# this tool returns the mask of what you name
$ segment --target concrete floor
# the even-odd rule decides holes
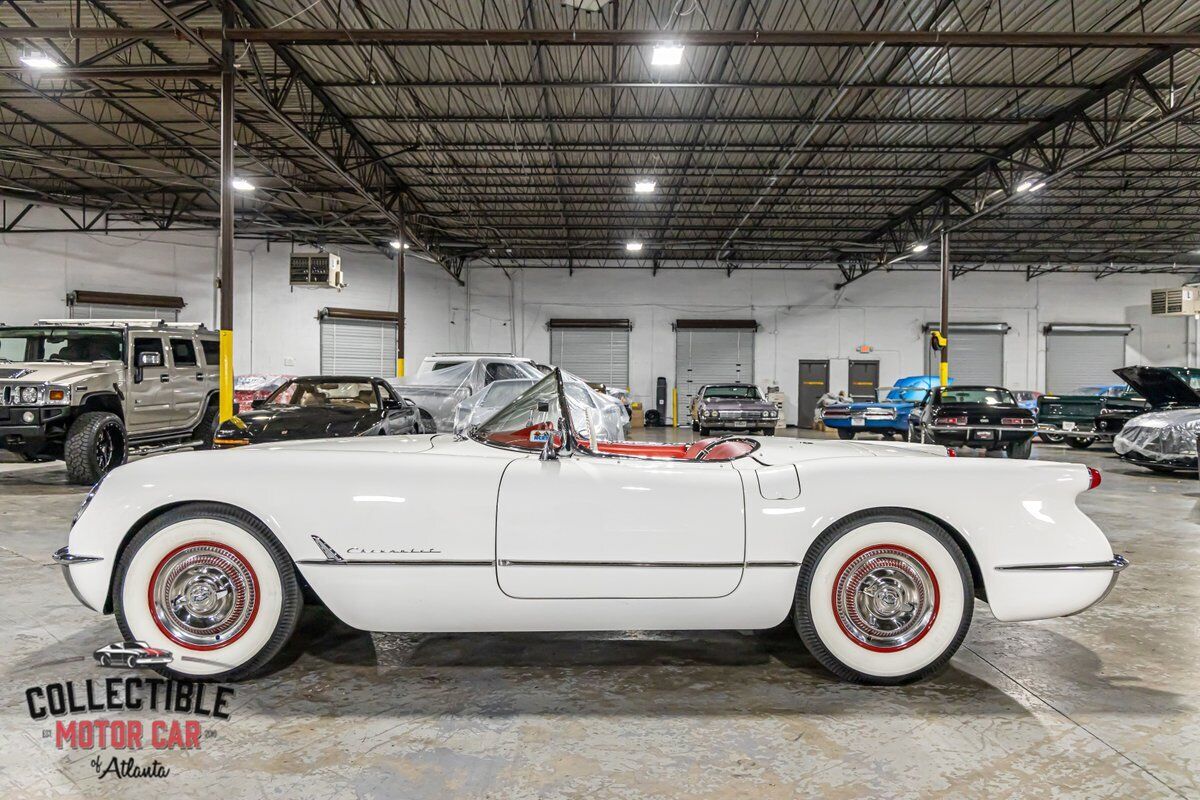
[[[1038,623],[999,625],[980,604],[966,644],[942,676],[909,688],[875,689],[842,685],[823,672],[794,639],[745,633],[500,635],[372,635],[347,628],[321,612],[310,612],[280,671],[237,687],[229,721],[207,723],[200,751],[133,754],[142,765],[156,758],[171,771],[166,779],[97,779],[88,751],[59,751],[25,710],[24,691],[35,684],[123,675],[92,664],[91,651],[119,637],[114,623],[79,606],[46,556],[61,544],[83,491],[66,485],[60,465],[0,464],[0,797],[80,796],[343,797],[639,798],[644,797],[1200,797],[1200,600],[1197,483],[1121,465],[1107,449],[1081,452],[1039,444],[1035,458],[1083,462],[1104,470],[1104,485],[1079,501],[1133,563],[1106,604],[1080,616]]]

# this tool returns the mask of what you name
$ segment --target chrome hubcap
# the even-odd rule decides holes
[[[844,565],[838,576],[834,591],[834,606],[840,625],[849,637],[869,649],[884,650],[900,649],[914,643],[931,627],[935,616],[938,599],[937,584],[928,567],[916,554],[897,546],[883,545],[860,552]]]
[[[211,647],[226,644],[243,632],[252,618],[257,600],[257,589],[253,572],[237,552],[214,543],[205,543],[182,548],[171,554],[158,566],[151,591],[154,615],[166,634],[175,641],[185,645]]]

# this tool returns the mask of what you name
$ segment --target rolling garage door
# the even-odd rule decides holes
[[[178,321],[179,312],[186,304],[181,297],[77,290],[67,294],[68,316],[73,319],[159,319],[169,322]]]
[[[698,390],[706,384],[739,382],[754,383],[754,344],[757,322],[753,320],[676,320],[676,383],[679,407],[677,424],[691,424],[689,412],[692,400]]]
[[[1133,329],[1126,325],[1073,325],[1051,324],[1043,328],[1046,335],[1046,391],[1050,393],[1069,393],[1082,386],[1109,385],[1121,382],[1112,371],[1125,365],[1125,337]]]
[[[321,373],[327,375],[360,375],[382,377],[395,377],[397,360],[397,324],[393,316],[381,311],[373,313],[383,317],[392,316],[393,320],[349,316],[353,311],[346,309],[323,309],[320,318],[321,347],[320,352]]]
[[[981,385],[1004,386],[1003,366],[1004,336],[1010,327],[1005,323],[951,323],[949,332],[950,376],[959,385]],[[939,354],[926,346],[926,375],[938,375]],[[924,329],[926,333],[939,327],[937,323],[927,323]]]
[[[550,363],[574,374],[591,383],[600,383],[610,387],[629,388],[629,342],[631,326],[629,320],[591,320],[551,319],[547,326],[550,332]]]

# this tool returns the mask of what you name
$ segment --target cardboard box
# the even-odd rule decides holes
[[[632,428],[645,428],[645,414],[642,402],[632,402],[630,410],[630,423]]]

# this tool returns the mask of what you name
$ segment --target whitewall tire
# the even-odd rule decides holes
[[[815,658],[835,675],[855,683],[894,685],[917,681],[942,669],[964,640],[971,620],[973,592],[970,568],[960,548],[943,528],[918,514],[900,509],[883,509],[850,515],[817,538],[803,562],[798,582],[793,617],[801,639]]]
[[[261,673],[294,632],[302,607],[302,596],[290,557],[266,527],[246,512],[217,504],[199,503],[182,506],[152,520],[136,534],[121,556],[114,582],[113,608],[124,639],[146,641],[150,647],[168,650],[174,655],[171,664],[155,668],[173,677],[236,681]]]

